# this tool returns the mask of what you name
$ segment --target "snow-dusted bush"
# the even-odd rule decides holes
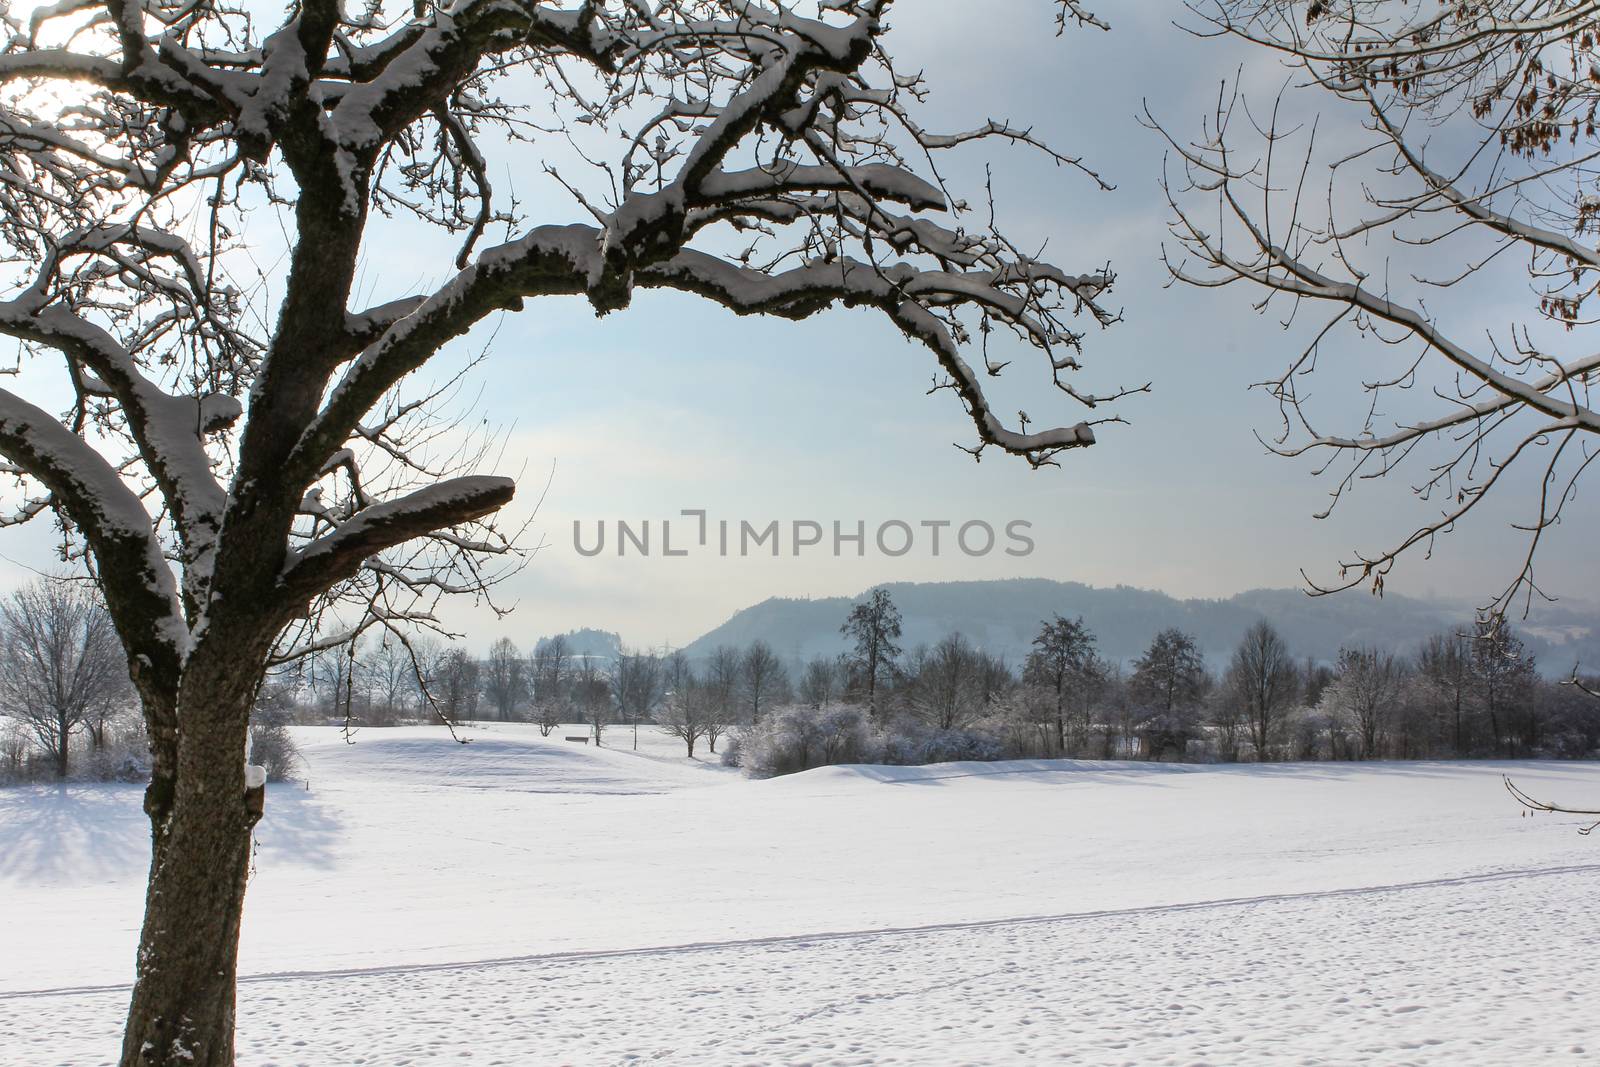
[[[251,715],[249,763],[265,768],[268,781],[276,782],[290,779],[301,764],[300,754],[289,731],[289,725],[294,716],[294,706],[289,693],[282,688],[268,685],[263,687]]]
[[[1005,746],[996,738],[974,730],[929,728],[917,722],[901,721],[882,736],[878,762],[889,764],[910,765],[964,761],[992,761],[1006,758]]]
[[[31,745],[29,733],[21,722],[11,718],[0,716],[0,783],[20,781],[24,777]]]
[[[76,730],[68,737],[71,754],[67,781],[142,782],[148,780],[150,765],[147,739],[140,723],[129,714],[108,715],[98,722],[98,730]],[[58,779],[56,755],[40,744],[35,732],[24,723],[13,718],[0,716],[0,785]]]
[[[912,765],[969,760],[991,761],[1007,757],[1005,745],[997,738],[975,730],[937,729],[910,718],[900,718],[881,728],[873,728],[861,707],[845,705],[817,707],[793,705],[774,709],[760,722],[735,733],[724,756],[724,763],[740,766],[753,777],[768,777],[832,765],[862,763]]]
[[[724,766],[733,767],[744,767],[743,734],[743,729],[735,729],[729,733],[723,750],[721,754],[721,761]]]
[[[102,742],[98,745],[92,745],[80,764],[84,769],[84,776],[96,781],[147,782],[150,771],[150,758],[147,738],[141,724],[132,715],[122,715],[109,720],[103,726],[99,735]]]
[[[269,721],[252,725],[250,735],[250,762],[265,769],[268,781],[277,782],[290,779],[299,768],[301,761],[300,754],[285,723]]]
[[[790,705],[771,710],[761,721],[736,733],[727,747],[724,762],[735,762],[754,777],[767,777],[841,763],[874,762],[879,746],[866,726],[864,714],[856,707],[838,706],[815,708],[803,705]]]

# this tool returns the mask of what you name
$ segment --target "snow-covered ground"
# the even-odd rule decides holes
[[[1507,770],[1533,794],[1573,802],[1600,797],[1600,766],[1592,764],[1315,764],[1221,767],[1055,762],[829,769],[767,782],[746,782],[707,756],[691,764],[670,737],[613,727],[602,750],[518,726],[481,726],[464,747],[434,728],[367,730],[349,747],[331,730],[299,730],[310,788],[270,788],[241,947],[239,1047],[241,1065],[667,1063],[1506,1064],[1588,1063],[1600,1054],[1591,964],[1600,945],[1591,912],[1600,894],[1600,847],[1558,817],[1523,819],[1498,782]],[[136,786],[0,790],[0,1065],[113,1063],[140,909],[146,838]]]

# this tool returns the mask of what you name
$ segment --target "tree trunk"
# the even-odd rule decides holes
[[[1064,756],[1066,752],[1064,711],[1061,691],[1058,686],[1056,693],[1056,709],[1055,713],[1057,748],[1057,753]]]
[[[56,771],[58,778],[63,779],[67,778],[69,767],[70,743],[70,726],[65,715],[59,715],[58,720],[58,728],[56,740]]]
[[[209,666],[193,662],[184,680],[176,781],[166,790],[169,801],[153,791],[147,805],[152,821],[152,860],[134,986],[120,1062],[123,1067],[232,1067],[234,1060],[235,988],[240,923],[251,850],[251,829],[261,815],[264,787],[247,791],[244,770],[249,703],[255,687],[242,681],[236,664],[233,673],[213,655]]]

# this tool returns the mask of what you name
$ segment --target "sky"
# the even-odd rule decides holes
[[[1275,431],[1276,405],[1251,384],[1274,374],[1297,349],[1276,318],[1253,313],[1248,292],[1171,287],[1160,257],[1170,214],[1159,186],[1164,143],[1136,120],[1143,103],[1175,130],[1195,132],[1222,79],[1241,69],[1248,85],[1273,86],[1287,76],[1274,60],[1180,32],[1178,3],[1104,4],[1112,32],[1078,29],[1056,38],[1050,6],[1035,0],[903,0],[892,9],[890,42],[903,69],[924,69],[933,94],[920,118],[927,127],[966,128],[1003,117],[1086,161],[1117,187],[1110,193],[1026,150],[993,147],[966,152],[953,173],[980,196],[984,162],[990,163],[1001,222],[1070,271],[1113,266],[1123,322],[1103,331],[1088,326],[1084,362],[1092,383],[1153,386],[1117,406],[1129,424],[1101,427],[1098,445],[1062,455],[1059,467],[1039,470],[997,453],[972,461],[973,427],[952,393],[927,393],[936,369],[927,350],[908,343],[876,312],[833,311],[799,323],[739,317],[693,298],[641,292],[628,309],[599,320],[584,301],[544,299],[501,318],[440,359],[441,369],[484,351],[466,392],[472,424],[501,435],[497,470],[519,477],[514,519],[528,519],[526,566],[498,591],[517,610],[504,620],[472,603],[450,604],[445,618],[479,648],[505,634],[526,647],[536,636],[586,626],[617,631],[637,646],[681,645],[765,597],[854,595],[879,582],[1028,577],[1159,589],[1180,597],[1224,597],[1249,588],[1299,586],[1302,569],[1324,579],[1355,549],[1381,549],[1431,514],[1400,479],[1365,484],[1327,520],[1315,520],[1330,487],[1310,463],[1271,456],[1255,436]],[[1388,581],[1391,592],[1481,601],[1511,580],[1530,484],[1513,485],[1439,545],[1432,558],[1409,557]],[[1568,598],[1600,599],[1589,535],[1600,515],[1592,494],[1580,499],[1541,555],[1542,583]],[[367,252],[363,289],[374,296],[449,276],[443,247],[397,239]],[[1027,410],[1036,428],[1082,417],[1020,346],[995,398],[1000,413]],[[566,219],[572,212],[532,158],[517,160],[497,182]],[[1470,310],[1488,326],[1523,318],[1531,302],[1525,289],[1475,294]],[[47,530],[0,537],[0,552],[16,572],[46,560]],[[781,521],[782,554],[738,554],[739,523],[761,529]],[[985,522],[997,532],[996,548],[976,557],[951,546],[956,529]],[[651,555],[616,555],[616,521],[652,526]],[[916,539],[904,555],[887,556],[870,543],[880,524],[903,521]],[[868,532],[865,557],[831,552],[832,523]],[[818,522],[824,544],[793,553],[794,520]],[[574,546],[574,522],[590,546],[602,521],[609,527],[606,551],[588,557]],[[1007,555],[1009,522],[1034,542],[1028,554]],[[687,509],[705,510],[709,544],[699,547]],[[729,521],[735,534],[730,555],[717,552],[717,522]],[[662,520],[687,555],[662,555]],[[937,556],[924,521],[949,521]],[[1329,137],[1358,135],[1355,125],[1333,116]],[[1360,396],[1333,399],[1354,416]]]

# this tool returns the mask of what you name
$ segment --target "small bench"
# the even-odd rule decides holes
[[[590,739],[588,735],[582,735],[578,736],[565,736],[564,740],[568,742],[579,742],[587,744]]]

